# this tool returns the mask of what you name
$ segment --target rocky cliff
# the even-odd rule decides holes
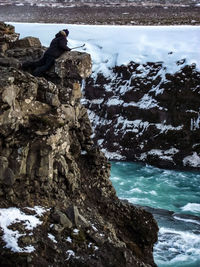
[[[111,266],[155,266],[152,255],[153,245],[157,239],[157,225],[151,214],[119,200],[109,179],[110,169],[110,164],[98,147],[94,146],[91,136],[92,132],[86,109],[80,104],[82,80],[89,76],[91,72],[91,56],[85,53],[73,52],[66,53],[57,60],[54,67],[43,77],[39,78],[26,71],[20,70],[21,62],[39,57],[45,49],[38,39],[29,37],[20,40],[12,26],[0,22],[0,260],[1,266]]]
[[[200,72],[196,69],[195,65],[185,65],[184,59],[176,63],[180,66],[180,70],[173,74],[167,73],[165,68],[163,62],[148,62],[145,64],[140,64],[132,62],[125,66],[118,66],[110,70],[113,74],[109,77],[105,77],[100,73],[95,77],[90,77],[85,89],[85,103],[89,110],[90,118],[93,122],[94,136],[94,140],[107,155],[111,159],[133,161],[140,161],[164,168],[189,169],[200,170],[200,115],[199,111],[200,101]]]

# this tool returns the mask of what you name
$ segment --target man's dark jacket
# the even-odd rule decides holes
[[[64,51],[68,51],[72,50],[68,47],[67,46],[67,40],[66,36],[62,35],[59,31],[59,33],[57,33],[55,37],[52,41],[49,48],[46,50],[45,55],[51,56],[55,58],[57,58],[61,55],[62,55]]]

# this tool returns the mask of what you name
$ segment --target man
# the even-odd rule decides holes
[[[45,52],[42,58],[37,61],[33,62],[26,62],[22,64],[22,69],[25,70],[30,67],[33,71],[33,75],[36,76],[40,77],[41,76],[48,70],[49,70],[54,63],[56,58],[57,58],[61,55],[66,51],[70,51],[71,50],[67,45],[67,37],[69,33],[70,32],[66,29],[61,31],[56,34],[54,39],[51,42],[50,46]]]

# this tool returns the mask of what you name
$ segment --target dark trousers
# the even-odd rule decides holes
[[[55,58],[49,55],[45,54],[44,54],[42,58],[37,61],[31,62],[27,62],[23,63],[22,68],[25,70],[29,68],[33,71],[33,75],[36,76],[40,77],[44,75],[43,74],[52,67],[55,61]]]

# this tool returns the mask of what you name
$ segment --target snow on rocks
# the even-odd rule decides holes
[[[175,148],[172,148],[164,151],[159,149],[153,149],[144,153],[142,153],[138,159],[142,161],[145,161],[149,155],[154,156],[156,156],[163,160],[172,161],[173,161],[173,158],[174,154],[178,153],[179,151],[179,150]]]
[[[48,234],[48,238],[52,240],[53,243],[58,243],[55,238],[55,236],[49,233]]]
[[[67,259],[68,261],[71,257],[75,257],[75,252],[72,250],[68,250],[66,251],[67,257],[66,261]]]
[[[173,125],[166,125],[164,120],[164,123],[155,124],[157,129],[159,129],[161,133],[166,132],[170,130],[177,131],[179,131],[183,129],[183,125],[182,125],[175,127],[171,126]]]
[[[198,111],[198,115],[197,118],[191,118],[191,131],[194,131],[200,128],[200,114]]]
[[[106,84],[102,78],[95,81],[90,80],[88,85],[85,88],[85,97],[87,101],[86,107],[88,107],[94,132],[94,139],[98,143],[108,158],[118,160],[142,161],[157,166],[167,168],[199,168],[200,166],[196,164],[185,164],[184,158],[191,155],[192,151],[200,155],[200,146],[194,145],[199,143],[198,137],[200,133],[199,120],[200,87],[199,86],[200,73],[194,65],[182,66],[181,70],[173,74],[166,73],[164,64],[151,62],[145,65],[145,69],[151,69],[146,78],[136,74],[142,69],[134,62],[127,65],[113,68],[114,76],[109,80],[107,77]],[[104,101],[97,106],[92,104],[91,87],[98,94],[104,95]],[[179,151],[174,154],[159,153],[155,154],[149,153],[149,151],[167,151],[174,147]],[[107,82],[112,90],[107,91]]]
[[[120,156],[120,151],[117,152],[119,153],[115,152],[110,152],[105,149],[101,149],[101,150],[105,155],[108,159],[113,160],[125,160],[125,157],[121,155]]]
[[[33,230],[38,226],[42,224],[42,221],[37,217],[41,217],[46,211],[47,210],[41,207],[36,206],[33,208],[27,208],[35,212],[35,214],[33,215],[28,215],[20,210],[20,209],[13,207],[8,208],[0,209],[0,227],[3,231],[3,239],[6,245],[4,246],[14,252],[25,252],[30,253],[34,251],[35,250],[34,246],[30,245],[25,247],[20,247],[18,243],[19,239],[24,236],[27,235],[31,236],[33,234],[32,231]],[[24,227],[25,233],[21,233],[17,230],[12,230],[11,227],[17,223],[22,223]]]
[[[184,166],[199,167],[200,167],[200,156],[195,152],[193,152],[193,154],[184,158],[183,161]]]

